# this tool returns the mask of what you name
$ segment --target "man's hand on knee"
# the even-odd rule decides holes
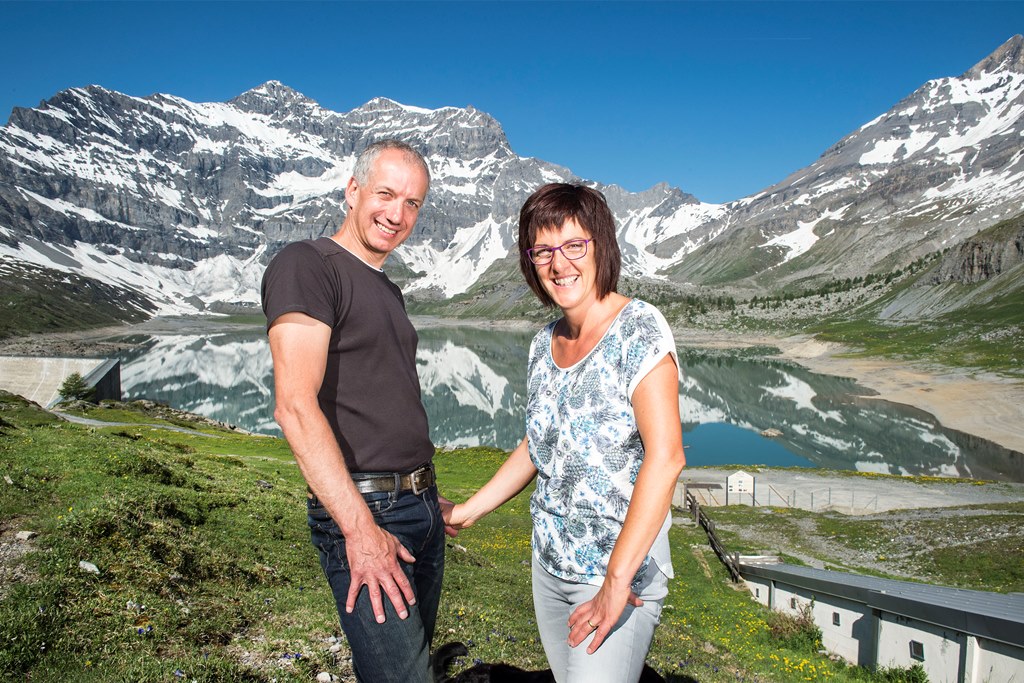
[[[409,563],[415,562],[414,556],[391,533],[373,524],[371,529],[352,537],[346,538],[346,548],[350,569],[351,581],[346,603],[346,611],[350,613],[354,610],[357,598],[362,586],[366,585],[376,621],[381,624],[386,620],[382,592],[386,594],[401,619],[408,618],[407,605],[416,604],[415,593],[398,560]]]

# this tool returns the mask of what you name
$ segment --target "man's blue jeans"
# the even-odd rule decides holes
[[[308,500],[308,519],[313,545],[317,548],[321,564],[334,596],[342,627],[351,648],[355,673],[359,681],[369,683],[413,683],[434,681],[430,669],[430,650],[440,597],[444,565],[444,527],[435,486],[417,495],[411,492],[362,494],[377,524],[394,535],[416,558],[415,564],[400,562],[415,592],[417,604],[409,606],[409,618],[400,619],[387,595],[381,594],[387,618],[383,624],[377,624],[370,601],[368,589],[364,586],[358,596],[355,608],[351,614],[344,609],[351,580],[345,542],[337,525],[315,497]]]

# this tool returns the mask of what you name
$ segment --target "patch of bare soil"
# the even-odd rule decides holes
[[[4,599],[14,584],[30,582],[32,578],[22,561],[23,556],[35,550],[35,541],[31,539],[18,539],[20,518],[12,518],[5,520],[0,520],[0,600]]]
[[[227,654],[243,666],[272,680],[277,672],[284,670],[294,671],[298,662],[309,653],[291,651],[296,646],[292,642],[281,640],[269,641],[262,632],[238,633],[226,650]],[[314,680],[332,683],[355,683],[356,681],[351,659],[351,652],[345,640],[333,636],[325,639],[321,645],[327,652],[326,661],[332,665],[330,672],[320,672]]]

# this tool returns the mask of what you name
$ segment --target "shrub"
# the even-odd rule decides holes
[[[80,400],[91,401],[95,394],[95,387],[89,386],[85,381],[82,375],[77,372],[73,372],[63,382],[59,390],[60,395],[66,400]]]
[[[774,612],[768,616],[767,622],[769,630],[774,640],[778,641],[781,645],[797,652],[817,653],[821,646],[822,631],[815,623],[813,617],[813,604],[806,604],[796,616],[791,615],[780,612]]]
[[[916,664],[907,668],[898,667],[884,668],[880,668],[877,672],[879,679],[888,683],[928,683],[928,678],[926,672],[921,664]]]

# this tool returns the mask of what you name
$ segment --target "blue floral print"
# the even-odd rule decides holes
[[[633,413],[631,397],[636,386],[666,354],[672,354],[678,366],[672,333],[661,313],[648,303],[633,299],[625,305],[592,352],[570,368],[558,368],[550,354],[554,322],[543,328],[531,343],[528,365],[527,433],[530,456],[538,471],[536,490],[530,501],[534,524],[533,549],[539,561],[551,574],[569,581],[600,584],[607,572],[608,560],[625,519],[634,484],[645,454]],[[667,519],[651,552],[634,579],[634,585],[642,580],[652,557],[661,571],[673,576],[667,555]]]

